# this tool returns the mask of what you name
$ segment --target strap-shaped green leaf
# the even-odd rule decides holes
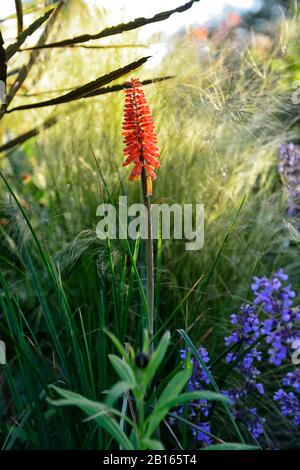
[[[107,397],[105,401],[106,405],[110,406],[110,407],[114,405],[117,400],[123,395],[130,390],[130,386],[128,383],[121,381],[122,382],[117,382],[108,392]]]
[[[152,439],[148,439],[146,438],[142,440],[141,443],[142,450],[163,450],[165,449],[163,445],[160,441]]]
[[[204,400],[211,401],[218,401],[223,403],[230,404],[230,400],[228,398],[221,394],[209,391],[198,391],[179,394],[191,376],[192,368],[181,370],[176,374],[169,383],[161,395],[150,416],[147,421],[148,426],[146,435],[149,439],[171,409],[188,402]]]
[[[109,355],[109,359],[112,365],[116,372],[123,381],[129,384],[132,389],[136,386],[134,374],[130,366],[123,360],[121,360],[118,356],[114,355]]]
[[[151,357],[148,365],[144,371],[141,381],[143,387],[146,389],[150,382],[153,378],[155,374],[163,360],[169,345],[170,337],[170,332],[166,331],[159,343],[156,349],[153,353]]]
[[[91,401],[78,394],[52,385],[51,388],[64,398],[60,400],[47,400],[52,404],[56,406],[78,406],[84,413],[93,418],[96,423],[107,432],[121,445],[124,450],[133,450],[132,444],[125,434],[120,428],[118,422],[110,415],[115,412],[115,410],[102,403]]]

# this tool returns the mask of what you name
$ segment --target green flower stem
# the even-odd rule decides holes
[[[152,341],[154,333],[154,267],[153,244],[152,231],[151,208],[151,199],[147,192],[147,181],[146,172],[143,167],[141,178],[143,197],[145,206],[147,210],[147,222],[148,232],[146,242],[146,262],[147,282],[146,295],[147,293],[148,315],[148,323],[150,344],[152,345]]]

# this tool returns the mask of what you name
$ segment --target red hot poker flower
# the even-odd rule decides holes
[[[124,167],[134,162],[134,166],[129,177],[129,181],[139,179],[144,169],[150,189],[151,187],[151,181],[156,178],[155,169],[161,167],[157,160],[160,157],[158,149],[155,145],[157,140],[154,128],[155,128],[148,103],[147,103],[142,86],[138,79],[132,79],[127,84],[131,86],[125,90],[125,102],[123,128],[124,142],[125,145],[124,152],[126,159],[123,163]]]

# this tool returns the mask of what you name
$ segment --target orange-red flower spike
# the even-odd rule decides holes
[[[127,82],[128,88],[125,89],[125,104],[124,109],[123,132],[124,138],[123,143],[125,144],[124,153],[126,159],[123,163],[124,167],[134,162],[134,166],[128,180],[134,180],[139,179],[144,168],[148,179],[154,180],[156,178],[155,169],[160,167],[158,160],[160,156],[158,147],[155,145],[157,142],[154,123],[149,106],[146,100],[142,86],[138,79],[131,79],[131,81]],[[150,180],[149,182],[149,190],[150,188]]]

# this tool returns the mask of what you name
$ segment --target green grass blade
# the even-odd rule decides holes
[[[232,222],[231,223],[227,232],[220,247],[216,257],[215,258],[209,270],[208,274],[206,278],[199,297],[196,309],[196,313],[200,312],[199,311],[201,302],[208,286],[211,279],[213,275],[224,248],[229,238],[236,223],[238,217],[241,211],[243,206],[246,199],[246,195],[245,194]]]
[[[107,405],[89,400],[79,394],[69,391],[60,388],[52,385],[51,388],[64,398],[61,400],[49,400],[50,403],[56,406],[77,406],[86,414],[91,417],[92,416],[96,423],[112,436],[125,450],[133,450],[133,447],[130,441],[127,437],[125,433],[121,431],[119,425],[116,421],[110,414],[112,412],[112,408],[108,407]]]

